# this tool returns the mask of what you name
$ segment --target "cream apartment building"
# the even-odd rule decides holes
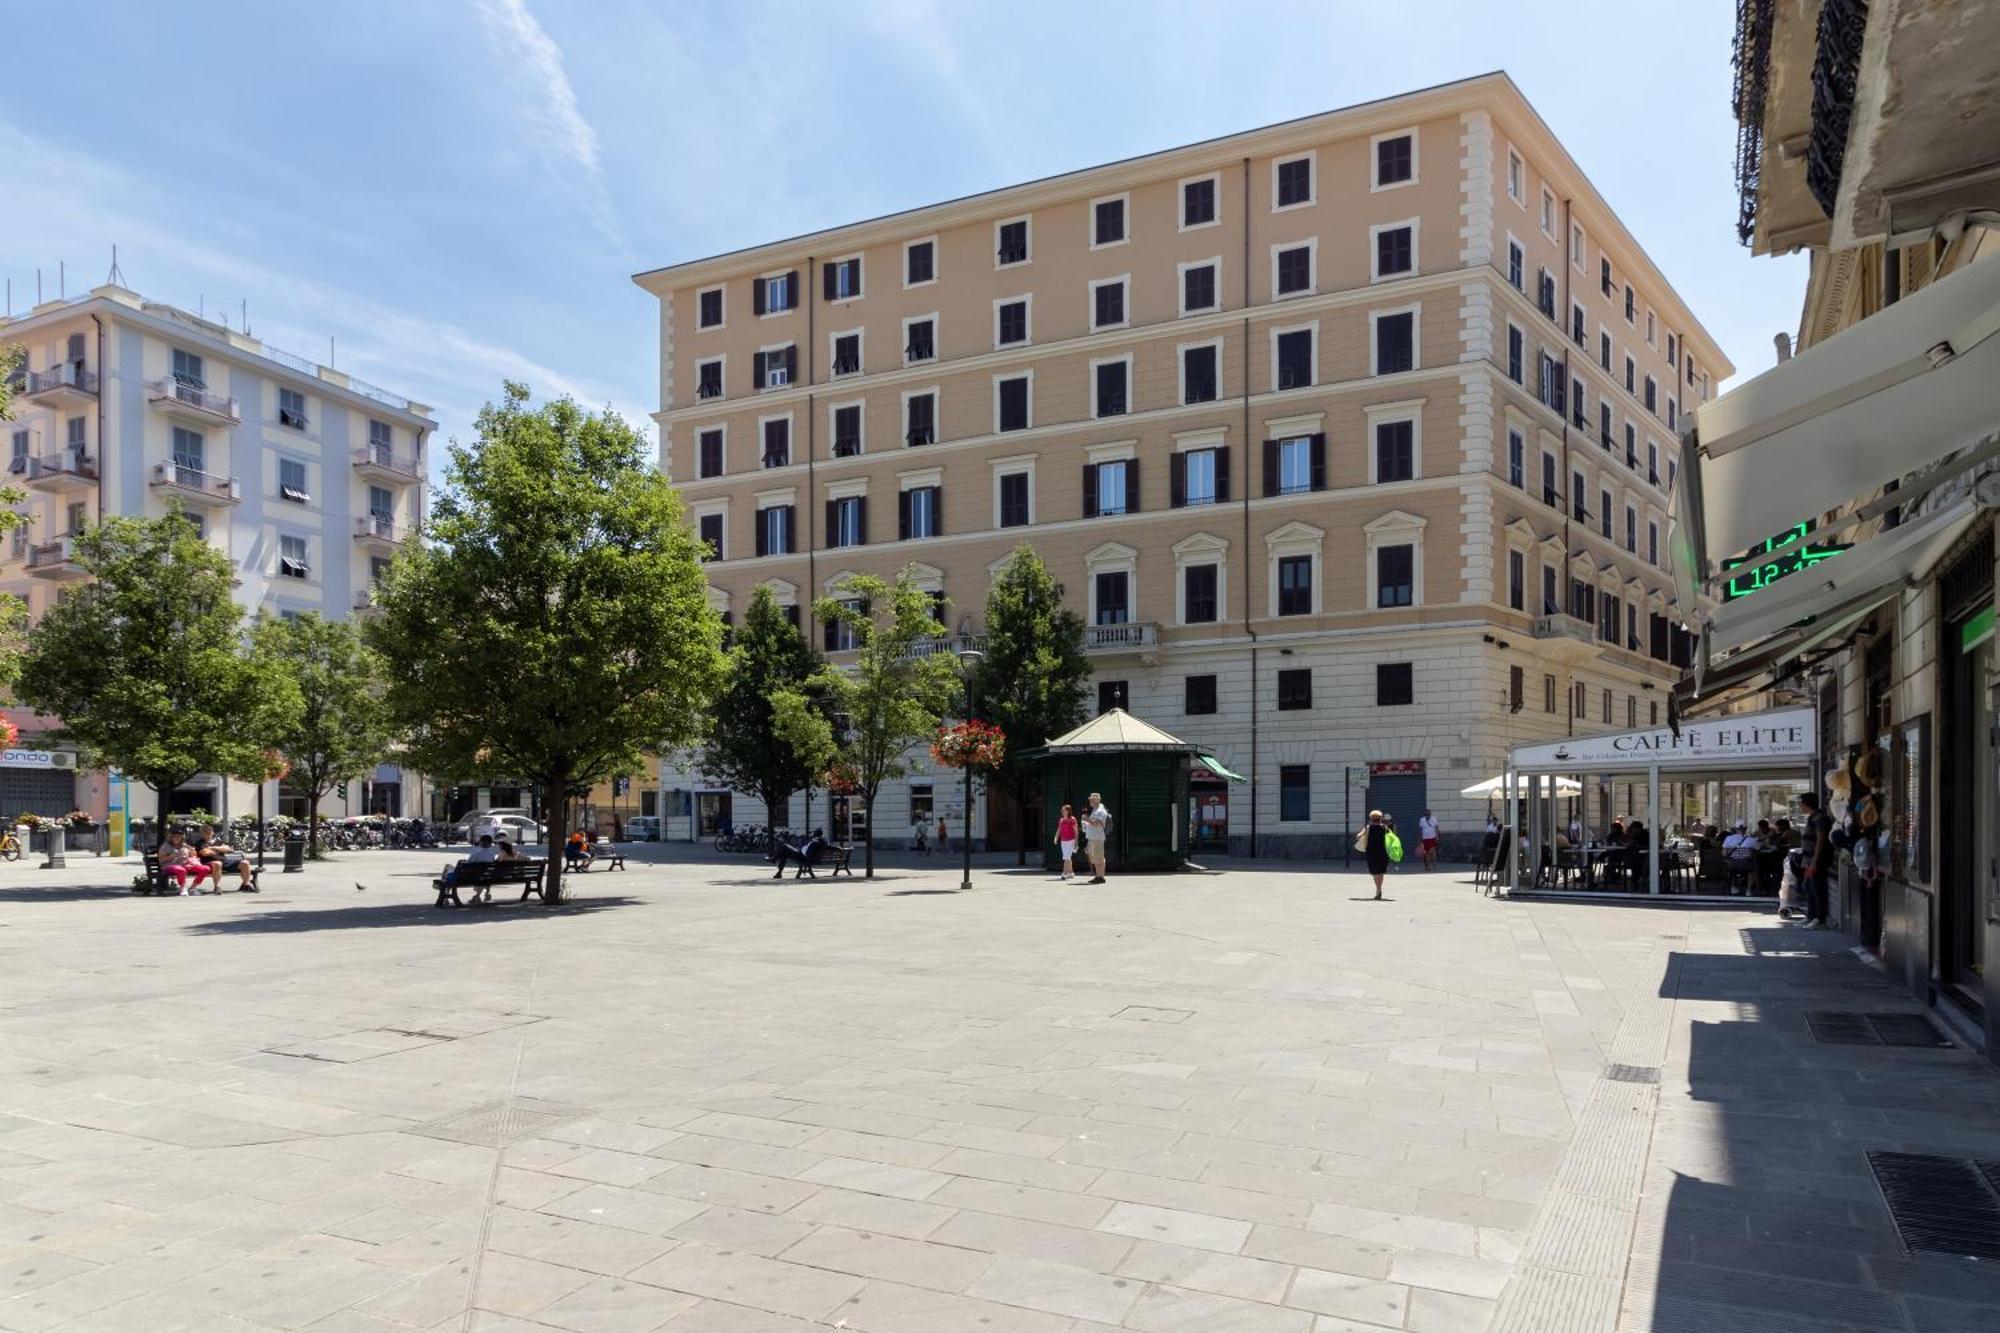
[[[366,611],[373,576],[416,531],[424,510],[426,438],[435,425],[427,407],[266,344],[226,325],[111,285],[0,320],[0,345],[23,348],[10,419],[0,424],[7,446],[7,484],[24,492],[28,524],[0,546],[0,587],[23,598],[36,615],[85,576],[73,558],[74,535],[108,515],[160,516],[177,504],[236,566],[239,599],[252,614],[284,615],[312,611],[337,620]],[[107,797],[105,774],[62,768],[63,752],[33,738],[50,723],[15,710],[27,759],[0,755],[0,808],[58,813],[81,806],[102,815]],[[387,764],[347,794],[347,808],[417,812],[417,776]],[[256,785],[206,774],[176,795],[176,802],[228,815],[255,809]],[[265,792],[270,814],[288,806],[280,783]],[[134,809],[151,812],[153,795],[134,789]],[[321,808],[341,812],[339,796]]]
[[[661,301],[661,462],[713,550],[712,599],[731,615],[765,584],[837,662],[843,646],[809,609],[851,574],[911,568],[946,600],[945,624],[976,642],[990,573],[1018,543],[1039,550],[1086,621],[1100,707],[1120,705],[1216,753],[1248,783],[1199,793],[1205,841],[1263,854],[1330,854],[1347,843],[1357,812],[1381,804],[1410,824],[1427,805],[1459,843],[1476,843],[1487,810],[1457,792],[1496,771],[1509,745],[1656,720],[1689,647],[1664,561],[1678,415],[1731,372],[1722,353],[1506,75],[1492,75],[648,272],[635,279]],[[950,777],[921,771],[879,800],[876,827],[891,842],[922,818],[960,818]],[[671,836],[697,836],[725,807],[691,762],[668,759],[660,775]],[[738,821],[761,821],[761,806],[736,798]]]

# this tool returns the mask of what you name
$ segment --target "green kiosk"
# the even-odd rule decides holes
[[[1202,747],[1187,743],[1116,707],[1022,757],[1040,762],[1044,794],[1044,863],[1049,870],[1060,869],[1060,854],[1054,841],[1062,805],[1070,804],[1081,822],[1091,792],[1100,792],[1111,815],[1106,867],[1113,872],[1176,870],[1187,867],[1190,836],[1190,772],[1195,765],[1231,781],[1243,781]]]

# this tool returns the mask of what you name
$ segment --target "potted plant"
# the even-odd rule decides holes
[[[45,832],[49,821],[39,813],[25,812],[16,817],[15,822],[18,837],[31,852],[47,852],[47,840]]]
[[[102,841],[96,837],[101,827],[88,812],[79,809],[70,811],[64,818],[67,846],[74,850],[92,849],[100,855],[104,852]]]

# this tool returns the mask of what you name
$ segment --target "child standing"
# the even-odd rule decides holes
[[[1062,858],[1061,881],[1070,881],[1073,876],[1073,858],[1076,850],[1078,833],[1078,824],[1070,804],[1063,804],[1055,840],[1059,846]]]

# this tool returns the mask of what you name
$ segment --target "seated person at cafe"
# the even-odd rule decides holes
[[[1799,848],[1801,844],[1801,837],[1789,818],[1781,817],[1774,822],[1774,842],[1778,849],[1788,851]]]
[[[1605,842],[1607,846],[1617,847],[1625,845],[1627,840],[1627,832],[1622,818],[1614,818],[1605,836]]]
[[[1746,862],[1752,858],[1756,849],[1756,840],[1746,830],[1744,825],[1740,823],[1735,825],[1729,835],[1723,839],[1722,848],[1725,856],[1733,862]]]

